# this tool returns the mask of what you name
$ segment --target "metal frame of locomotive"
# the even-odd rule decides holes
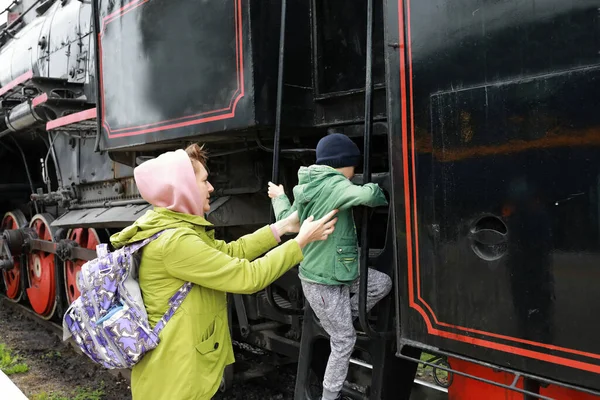
[[[150,0],[116,1],[25,1],[23,15],[0,34],[0,205],[4,211],[1,260],[6,296],[14,301],[27,301],[42,318],[60,317],[65,306],[77,296],[76,271],[110,233],[132,222],[150,206],[138,197],[131,170],[147,158],[196,140],[207,143],[212,153],[209,167],[216,192],[207,217],[228,240],[270,221],[270,205],[264,191],[269,177],[291,189],[298,166],[312,162],[315,142],[334,126],[364,145],[364,168],[357,181],[378,180],[391,195],[391,209],[357,213],[361,236],[362,276],[369,263],[391,274],[395,281],[395,293],[375,309],[376,322],[364,313],[365,285],[361,285],[360,320],[366,333],[358,337],[356,357],[368,362],[373,369],[351,371],[349,379],[369,385],[369,398],[407,398],[422,349],[447,357],[455,380],[449,391],[451,399],[469,395],[506,396],[505,390],[556,398],[578,390],[596,394],[600,354],[587,334],[581,336],[581,346],[562,333],[559,323],[547,329],[549,291],[521,288],[530,297],[518,295],[524,275],[513,281],[498,273],[513,266],[547,264],[547,255],[525,245],[523,230],[530,215],[539,215],[540,198],[558,197],[567,216],[575,216],[588,237],[598,238],[598,229],[580,218],[583,209],[593,218],[597,196],[571,207],[571,200],[583,201],[576,191],[596,183],[592,162],[598,139],[593,94],[597,83],[598,57],[573,53],[574,44],[594,48],[595,8],[586,3],[570,9],[552,0],[540,13],[520,3],[485,5],[469,0],[452,7],[446,1],[396,1],[374,2],[237,0],[199,3]],[[293,270],[265,291],[251,296],[231,295],[232,335],[299,363],[296,390],[298,400],[306,395],[312,378],[322,376],[328,352],[322,330],[304,305],[297,276]],[[551,64],[534,55],[544,52],[525,40],[502,54],[492,51],[523,32],[548,45],[539,33],[555,23],[569,46],[554,48],[557,61]],[[548,220],[579,238],[569,223],[545,210],[538,224],[537,250],[547,245]],[[545,180],[539,170],[544,162],[567,177]],[[577,254],[598,255],[598,244],[590,238]],[[589,305],[591,287],[585,287],[577,301]],[[543,283],[550,278],[546,271],[528,271]],[[496,182],[490,185],[473,174],[481,170]],[[555,248],[574,246],[564,238],[555,240]],[[560,131],[560,119],[579,130]],[[531,318],[519,309],[532,309],[543,317]],[[588,102],[576,109],[566,105],[583,98]],[[521,70],[509,63],[521,53]],[[572,264],[581,274],[590,263]],[[512,293],[513,306],[504,301],[503,293]],[[475,290],[469,294],[462,282],[469,282]],[[522,153],[534,160],[529,164],[518,157]],[[487,24],[487,34],[474,33]]]

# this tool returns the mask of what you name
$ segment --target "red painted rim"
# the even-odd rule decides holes
[[[27,290],[28,299],[34,311],[39,315],[43,317],[49,317],[53,314],[56,304],[55,258],[54,254],[41,251],[33,251],[28,258],[28,269],[29,287]],[[40,215],[36,215],[30,224],[41,240],[53,241],[53,233],[50,227],[51,221]]]
[[[77,278],[85,261],[81,260],[75,261],[65,261],[65,289],[68,303],[70,304],[80,296],[80,291],[77,284]],[[74,241],[82,248],[93,250],[95,250],[97,245],[100,244],[100,239],[95,229],[91,228],[77,228],[69,231],[68,239]]]
[[[20,263],[18,258],[13,258],[13,262],[14,266],[11,270],[3,271],[3,277],[6,289],[6,295],[10,300],[19,301],[22,295],[21,290],[21,282]],[[5,214],[0,225],[0,231],[5,230],[13,230],[22,227],[22,225],[26,225],[26,220],[23,214],[19,215],[18,214],[11,212]],[[22,216],[21,226],[20,227],[18,219]]]

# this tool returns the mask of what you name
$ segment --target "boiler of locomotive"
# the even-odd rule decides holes
[[[8,128],[11,132],[27,128],[38,122],[46,122],[64,112],[73,111],[59,107],[52,112],[41,110],[36,111],[35,107],[43,104],[44,94],[50,99],[79,99],[93,102],[94,98],[93,88],[94,78],[93,50],[91,34],[91,5],[75,0],[56,2],[47,2],[36,0],[24,0],[17,7],[21,8],[21,20],[10,23],[0,34],[0,113],[5,121],[0,124],[0,134]]]

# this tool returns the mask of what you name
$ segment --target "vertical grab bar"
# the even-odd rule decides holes
[[[372,94],[373,90],[372,73],[373,35],[373,0],[367,0],[367,26],[366,51],[365,103],[364,134],[363,175],[363,184],[369,183],[371,179],[370,157],[371,143],[371,136],[373,120],[372,113],[373,105]],[[369,210],[364,206],[362,218],[361,243],[360,266],[359,301],[359,320],[361,325],[368,337],[373,338],[383,338],[388,336],[393,332],[380,332],[376,331],[371,327],[367,318],[367,306],[366,306],[368,282],[368,269],[369,247],[368,243],[369,233]]]
[[[101,87],[99,83],[102,79],[100,68],[101,56],[98,50],[98,45],[100,30],[100,25],[99,21],[100,15],[99,4],[99,0],[91,0],[93,24],[94,39],[92,39],[92,45],[95,45],[94,53],[95,61],[95,70],[97,86],[96,89],[96,105],[97,131],[94,146],[94,152],[100,152],[100,146],[102,131],[102,96]]]
[[[273,153],[272,178],[272,183],[277,183],[279,179],[279,165],[280,145],[281,125],[282,103],[283,81],[285,46],[286,12],[287,0],[281,0],[281,16],[280,31],[279,52],[278,71],[275,127]],[[272,287],[270,284],[266,289],[266,295],[268,304],[279,312],[288,315],[303,315],[305,310],[301,309],[280,307],[275,301]],[[271,207],[270,215],[272,222],[275,218],[273,208]]]

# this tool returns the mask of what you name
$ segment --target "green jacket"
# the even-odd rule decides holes
[[[289,241],[271,251],[262,258],[255,259],[278,244],[268,226],[229,244],[215,239],[211,224],[202,217],[174,212],[163,208],[155,208],[140,218],[132,225],[111,237],[112,245],[119,247],[146,238],[164,229],[176,228],[166,232],[143,249],[140,266],[139,281],[146,309],[153,328],[167,310],[169,298],[188,280],[196,284],[160,334],[161,343],[133,367],[131,381],[132,396],[134,400],[210,400],[219,387],[225,366],[234,362],[234,357],[228,324],[227,301],[226,293],[254,293],[264,288],[302,260],[302,252],[296,241]]]
[[[293,192],[295,200],[292,206],[286,195],[279,196],[271,201],[278,221],[283,218],[298,210],[301,223],[312,214],[316,220],[322,217],[334,209],[338,209],[338,219],[334,232],[327,240],[310,243],[304,249],[304,260],[300,266],[300,277],[305,280],[328,285],[351,284],[358,276],[358,255],[356,230],[352,211],[352,207],[362,205],[372,207],[386,205],[387,201],[382,191],[377,184],[371,183],[361,186],[355,185],[342,174],[331,167],[319,165],[313,165],[309,167],[300,167],[298,174],[299,184],[293,188]]]

